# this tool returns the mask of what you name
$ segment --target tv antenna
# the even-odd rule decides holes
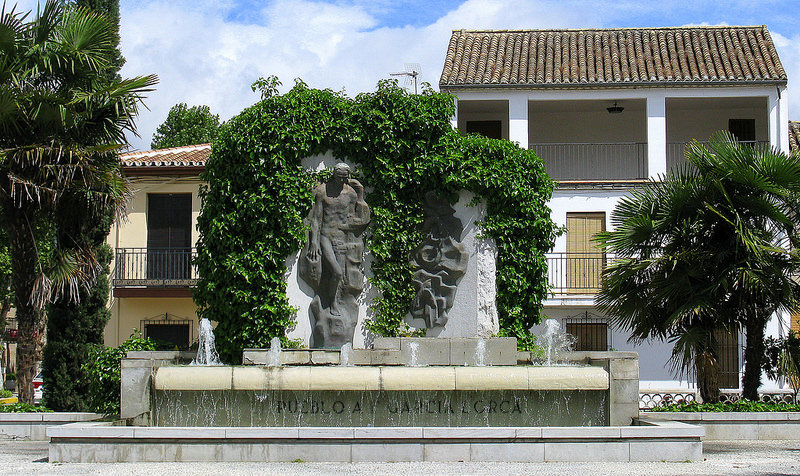
[[[389,72],[390,76],[404,76],[406,77],[404,85],[410,85],[413,81],[414,89],[414,94],[418,94],[418,77],[421,71],[420,63],[405,63],[404,66],[405,71],[402,72],[390,73]]]

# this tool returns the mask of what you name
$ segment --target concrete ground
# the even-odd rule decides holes
[[[764,441],[708,442],[704,444],[705,461],[694,463],[441,463],[181,463],[61,464],[49,464],[47,454],[47,443],[16,440],[0,440],[0,473],[11,475],[41,474],[46,475],[73,475],[94,474],[106,476],[119,475],[162,475],[211,474],[239,475],[262,474],[297,475],[312,474],[357,475],[373,476],[378,475],[531,475],[645,475],[649,476],[682,474],[703,475],[800,475],[800,439],[791,441]]]

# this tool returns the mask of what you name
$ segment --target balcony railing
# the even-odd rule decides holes
[[[691,142],[667,142],[667,171],[673,168],[687,163],[685,156],[685,152],[686,146]],[[769,141],[739,141],[740,144],[752,146],[762,146],[769,145]],[[702,145],[708,144],[708,142],[701,142],[698,143]]]
[[[602,273],[605,268],[613,259],[611,255],[597,252],[593,253],[548,253],[546,257],[548,268],[548,281],[552,293],[558,295],[570,294],[581,295],[592,295],[598,292],[600,288]]]
[[[171,248],[167,249],[139,248],[117,248],[115,255],[115,264],[113,286],[117,288],[126,287],[186,287],[194,285],[197,279],[197,270],[192,259],[196,257],[196,250],[192,248]]]
[[[551,178],[555,180],[633,180],[644,179],[648,177],[647,158],[647,143],[533,143],[528,146],[544,161],[546,169]]]

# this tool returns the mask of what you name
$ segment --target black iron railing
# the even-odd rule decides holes
[[[633,180],[644,179],[648,177],[647,157],[647,143],[533,143],[528,145],[543,161],[550,177],[555,180]]]
[[[113,286],[118,288],[123,287],[186,287],[194,285],[197,279],[197,271],[193,261],[197,251],[193,248],[117,248],[115,255],[115,262]]]
[[[587,252],[585,253],[548,253],[546,257],[548,268],[548,280],[552,294],[595,294],[600,288],[602,273],[605,268],[612,259],[610,255],[597,252]]]

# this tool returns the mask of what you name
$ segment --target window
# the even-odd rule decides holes
[[[189,349],[189,335],[190,329],[188,324],[146,324],[144,333],[147,338],[152,339],[160,343],[169,345],[169,347],[176,347],[179,349]]]
[[[720,388],[729,389],[735,389],[739,388],[739,351],[738,332],[715,331],[717,350],[717,356],[720,367],[720,375],[719,382]]]
[[[189,349],[191,342],[193,320],[179,317],[166,313],[164,314],[140,321],[140,329],[142,329],[144,337],[157,341],[159,349],[166,350],[171,350],[177,348],[183,350]]]
[[[466,121],[466,134],[475,133],[491,139],[502,139],[502,124],[500,120],[485,120],[483,121]]]
[[[186,279],[190,277],[191,257],[191,194],[148,194],[147,233],[147,279]]]
[[[597,233],[605,231],[605,212],[592,212],[590,213],[567,213],[567,246],[566,263],[567,293],[592,294],[599,290],[601,275],[606,263],[605,256],[593,240]]]
[[[587,313],[586,317],[574,318],[566,318],[566,332],[573,336],[575,339],[574,351],[607,351],[609,348],[609,340],[608,323],[603,319],[591,317]]]
[[[753,142],[756,140],[755,131],[755,119],[730,119],[728,130],[739,142]]]

